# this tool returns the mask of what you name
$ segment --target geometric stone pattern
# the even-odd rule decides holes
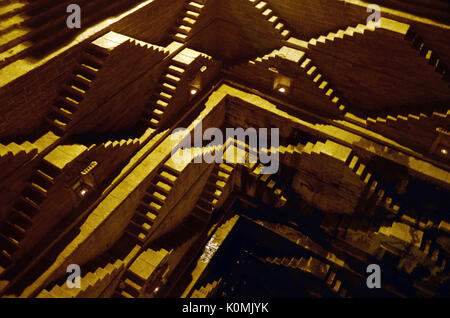
[[[0,270],[0,293],[1,297],[80,298],[195,297],[408,297],[450,296],[449,256],[450,252],[450,171],[448,163],[450,148],[448,40],[450,29],[441,3],[419,10],[421,3],[386,2],[378,22],[368,22],[367,4],[357,0],[345,1],[176,0],[170,4],[163,0],[106,2],[98,0],[88,6],[81,0],[84,19],[81,31],[64,28],[66,16],[59,13],[69,2],[52,6],[44,1],[0,1]],[[190,137],[213,127],[225,132],[227,128],[279,128],[279,146],[255,151],[247,141],[228,136],[212,149],[206,142],[182,151],[184,162],[175,161],[172,152]],[[367,264],[380,264],[385,284],[378,290],[366,288]],[[78,264],[82,267],[81,288],[73,289],[66,284],[67,265]],[[278,156],[279,169],[273,174],[264,174],[260,154]],[[196,162],[199,157],[218,153],[231,160],[223,163]]]

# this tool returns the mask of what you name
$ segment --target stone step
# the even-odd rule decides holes
[[[179,66],[180,65],[169,65],[168,70],[167,68],[168,73],[169,73],[176,76],[182,77],[184,75],[185,71],[185,69],[184,68]]]
[[[197,13],[201,13],[201,12],[204,7],[205,6],[199,3],[194,1],[191,1],[186,4],[186,7],[188,11],[192,11]]]

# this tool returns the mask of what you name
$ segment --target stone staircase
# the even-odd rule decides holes
[[[174,115],[178,113],[179,109],[187,103],[190,97],[196,94],[197,92],[194,93],[186,91],[186,87],[190,88],[186,83],[188,73],[192,73],[192,65],[198,62],[202,66],[201,70],[205,70],[215,63],[211,56],[187,48],[172,58],[166,69],[162,74],[158,85],[149,103],[145,108],[144,114],[145,118],[140,120],[144,125],[156,129],[160,128],[164,123]]]
[[[378,181],[374,177],[365,164],[361,162],[360,158],[356,154],[352,153],[349,157],[350,161],[347,162],[347,166],[360,178],[366,186],[365,193],[365,199],[366,205],[360,206],[358,211],[363,211],[370,210],[370,205],[373,204],[376,206],[382,207],[384,209],[395,215],[399,213],[400,208],[388,194],[380,185]]]
[[[137,144],[140,143],[140,139],[139,138],[136,138],[132,139],[124,139],[112,141],[108,141],[105,143],[103,143],[99,146],[102,147],[105,149],[111,150],[118,147],[128,146],[132,146]]]
[[[194,26],[197,22],[201,14],[207,0],[187,0],[182,14],[178,20],[178,25],[174,28],[173,33],[171,37],[174,41],[185,43],[192,35],[192,30]]]
[[[34,155],[37,148],[31,143],[26,141],[21,144],[18,144],[13,142],[9,144],[6,145],[0,144],[0,157],[2,160],[5,159],[9,159],[13,157],[24,155],[28,155],[32,153]]]
[[[442,105],[448,98],[448,82],[442,81],[448,78],[444,65],[434,53],[424,45],[422,40],[411,31],[411,25],[383,17],[377,22],[370,22],[366,25],[362,24],[315,38],[307,42],[299,40],[292,43],[297,47],[304,48],[308,54],[317,64],[322,65],[322,70],[327,74],[341,94],[349,100],[358,100],[361,105],[348,105],[354,114],[363,118],[414,112],[441,111],[439,109],[423,106],[430,104]],[[384,43],[392,43],[391,57],[382,56],[382,51],[378,51],[378,47],[383,47]],[[426,94],[422,93],[421,89],[433,91],[434,102],[429,104]],[[335,67],[325,64],[331,56],[344,62],[336,63]],[[360,55],[359,64],[354,64],[354,69],[348,57]],[[379,91],[379,96],[372,99],[368,98],[367,103],[360,100],[375,92]],[[354,83],[358,77],[367,89],[362,91]],[[395,84],[399,77],[402,80],[397,93]],[[371,65],[366,71],[364,65],[371,63]],[[377,72],[383,72],[378,78]],[[428,64],[433,65],[432,70]],[[353,83],[348,79],[352,77]]]
[[[313,64],[311,59],[306,56],[305,52],[285,46],[281,48],[273,51],[261,57],[257,57],[245,63],[232,66],[232,67],[228,69],[236,74],[245,74],[250,75],[252,71],[251,68],[255,67],[266,70],[277,65],[279,63],[274,63],[275,59],[285,60],[286,62],[291,61],[296,64],[300,71],[304,72],[306,76],[326,97],[341,113],[345,113],[346,106],[342,99],[331,86],[324,76],[319,70],[317,66]]]
[[[233,166],[225,164],[218,164],[211,173],[211,174],[191,213],[177,226],[172,230],[157,239],[155,244],[168,250],[175,249],[181,246],[203,231],[210,220],[212,213],[219,208],[225,199],[226,199],[224,194],[231,185],[231,178],[234,168]]]
[[[399,215],[400,207],[383,187],[374,175],[354,152],[351,148],[327,140],[324,142],[318,141],[314,143],[308,141],[305,146],[296,147],[292,154],[283,150],[288,157],[299,158],[302,164],[294,176],[292,183],[294,190],[299,194],[310,204],[328,213],[363,214],[370,218],[378,210],[392,217]],[[317,183],[305,183],[304,178],[313,175],[317,178]],[[332,172],[333,169],[340,172]]]
[[[125,160],[131,155],[140,147],[141,143],[140,138],[132,138],[128,139],[125,139],[109,141],[102,143],[98,145],[95,144],[89,147],[87,151],[92,154],[92,157],[97,158],[106,158],[109,156],[113,158],[108,161],[103,163],[102,167],[113,167],[118,164],[119,164]]]
[[[24,163],[32,159],[38,152],[38,148],[29,142],[26,141],[21,144],[18,144],[13,142],[6,145],[0,144],[0,178],[6,175],[10,172],[17,168]]]
[[[394,220],[388,220],[380,214],[368,219],[364,216],[327,215],[320,226],[327,234],[331,236],[335,246],[335,248],[347,251],[353,250],[352,255],[358,259],[364,261],[370,256],[391,263],[397,270],[412,276],[413,274],[412,285],[425,283],[433,285],[435,278],[444,274],[448,263],[448,254],[437,241],[434,234],[429,234],[403,222],[399,222]],[[420,267],[428,269],[431,275],[423,280],[417,278],[413,272],[415,269]]]
[[[31,17],[24,12],[32,2],[28,1],[17,0],[13,1],[5,0],[0,2],[0,68],[13,59],[15,55],[19,55],[33,46],[32,42],[26,40],[32,29],[24,25]]]
[[[423,113],[415,114],[398,115],[394,116],[388,115],[384,117],[379,117],[375,118],[369,117],[367,118],[367,122],[369,126],[373,124],[383,124],[390,125],[396,127],[400,127],[405,124],[410,125],[408,124],[417,125],[414,121],[421,121],[424,125],[428,121],[435,123],[438,122],[445,122],[450,115],[450,108],[445,112],[440,112],[434,111],[429,115]]]
[[[435,52],[428,48],[419,35],[414,33],[410,28],[406,34],[405,39],[411,43],[412,48],[418,51],[419,55],[425,58],[429,64],[433,67],[436,72],[442,76],[442,79],[448,82],[450,81],[449,73],[446,66]]]
[[[156,222],[159,214],[168,209],[167,204],[169,196],[177,194],[172,191],[178,183],[183,181],[178,177],[190,166],[188,162],[181,165],[174,163],[170,158],[163,163],[153,178],[148,188],[124,232],[125,241],[129,244],[136,244],[141,245],[145,244],[150,234],[152,227]],[[221,164],[211,173],[204,190],[194,209],[193,214],[200,221],[205,222],[208,220],[213,210],[217,208],[220,203],[221,195],[224,191],[227,184],[224,180],[228,181],[231,175],[232,167],[228,165]]]
[[[8,0],[0,1],[0,34],[3,35],[19,27],[27,19],[26,15],[21,14],[26,8],[30,1],[16,0],[12,1]]]
[[[301,152],[308,155],[317,156],[323,154],[334,157],[342,162],[354,173],[363,184],[364,186],[362,202],[354,213],[362,213],[367,214],[367,216],[373,215],[376,207],[381,207],[394,215],[399,213],[400,208],[382,187],[359,157],[352,151],[348,153],[338,153],[334,156],[333,151],[333,143],[327,140],[325,143],[320,142],[312,143],[308,142]]]
[[[149,279],[154,271],[160,263],[162,263],[170,252],[163,249],[156,251],[149,248],[140,254],[123,275],[120,283],[112,297],[115,298],[138,298],[142,288]]]
[[[79,108],[80,104],[91,87],[95,79],[97,74],[104,64],[104,62],[109,55],[108,51],[94,44],[90,44],[84,53],[77,68],[67,84],[63,88],[61,95],[53,106],[51,112],[47,117],[47,121],[50,125],[50,129],[56,134],[61,136],[65,134],[70,124]]]
[[[263,203],[279,208],[285,205],[287,201],[287,196],[284,192],[283,187],[279,185],[274,175],[268,174],[262,174],[261,169],[263,168],[263,164],[259,163],[252,163],[248,168],[248,175],[251,179],[246,181],[247,190],[246,193],[252,197],[258,197]]]
[[[20,242],[25,238],[27,231],[33,224],[33,220],[40,211],[40,206],[47,196],[47,193],[54,183],[61,171],[50,163],[43,161],[29,181],[22,193],[15,203],[9,215],[1,222],[0,231],[0,272],[7,268],[14,260],[14,254],[20,247]]]
[[[248,61],[249,64],[263,63],[267,62],[272,59],[276,57],[280,51],[278,50],[273,50],[273,51],[261,57],[257,57],[253,59]]]
[[[193,292],[190,298],[207,298],[216,292],[216,290],[220,287],[221,279],[219,279],[205,285],[201,287]]]
[[[346,165],[365,185],[360,201],[353,215],[347,215],[327,214],[324,218],[320,226],[322,230],[333,236],[343,240],[350,238],[354,238],[358,241],[364,242],[363,237],[366,237],[368,241],[373,241],[372,233],[381,233],[389,237],[392,231],[403,232],[398,229],[401,221],[403,227],[410,228],[403,233],[427,233],[429,230],[433,237],[438,233],[443,233],[446,231],[445,226],[438,225],[433,220],[432,215],[424,214],[417,216],[412,216],[409,212],[400,209],[400,203],[395,201],[377,180],[367,167],[355,153],[351,152],[347,155],[342,157]],[[439,256],[439,247],[434,243],[435,248],[431,251],[429,247],[433,240],[422,240],[418,243],[416,242],[425,255],[430,257],[434,263],[442,260]],[[305,147],[307,153],[319,153],[325,149],[325,144],[319,142],[315,144],[307,144]],[[397,226],[397,230],[389,229]],[[368,248],[363,248],[365,253]],[[396,237],[402,236],[398,233]]]
[[[171,102],[179,84],[185,75],[187,65],[182,64],[172,60],[172,63],[168,66],[161,79],[157,91],[152,98],[150,105],[147,106],[145,110],[145,119],[143,120],[144,124],[154,129],[160,128],[161,121],[165,113]]]
[[[125,231],[125,235],[126,235],[134,240],[136,244],[143,244],[148,236],[153,225],[158,215],[178,177],[180,173],[167,165],[163,165],[163,166],[153,180],[151,185],[148,189]]]
[[[422,112],[416,114],[398,115],[394,116],[388,115],[383,117],[379,116],[375,118],[369,117],[366,120],[367,127],[375,131],[380,132],[389,136],[395,140],[403,140],[412,145],[428,151],[433,144],[436,138],[436,132],[438,128],[445,132],[445,126],[447,128],[450,111],[447,106],[441,110],[437,111],[429,110],[432,112],[426,115]],[[410,130],[413,129],[420,128],[419,139],[416,134],[412,134]]]
[[[26,5],[29,4],[29,1],[21,0],[4,0],[0,1],[0,18],[4,19],[19,13],[23,11]]]
[[[280,161],[290,167],[296,167],[300,159],[301,154],[304,147],[305,146],[301,143],[296,144],[298,145],[287,144],[289,145],[280,145],[278,150],[280,155]]]
[[[297,258],[291,258],[267,257],[265,260],[266,263],[285,267],[300,270],[305,273],[311,275],[324,282],[325,286],[334,294],[346,295],[346,289],[342,285],[342,281],[336,278],[336,272],[331,269],[330,265],[324,263],[311,256],[308,258],[303,257]]]
[[[85,275],[81,277],[81,288],[69,288],[66,283],[60,285],[56,285],[50,290],[43,289],[37,296],[37,298],[93,298],[98,297],[101,293],[116,277],[122,270],[124,266],[124,262],[119,259],[112,263],[108,263],[103,267],[98,267],[95,271],[89,272]]]
[[[208,221],[214,211],[223,203],[221,199],[226,187],[230,184],[234,166],[225,163],[221,163],[216,165],[207,182],[192,212],[194,216],[203,221],[206,222]]]
[[[66,7],[74,2],[67,0],[1,0],[0,5],[0,68],[1,68],[33,52],[43,48],[54,47],[66,37],[74,34],[77,30],[72,30],[66,27],[66,22],[67,16]],[[118,8],[128,7],[133,3],[138,1],[121,0],[112,2],[105,0],[80,0],[76,3],[82,8],[82,21],[83,27],[90,25],[106,17],[115,12]]]
[[[330,83],[326,80],[324,76],[319,70],[317,66],[312,64],[311,59],[305,57],[305,60],[301,62],[300,66],[304,71],[305,73],[311,80],[322,92],[337,108],[341,113],[344,113],[346,109],[346,105],[343,103],[343,99],[337,95],[334,89],[330,87]]]
[[[280,35],[282,39],[287,40],[292,34],[292,28],[288,26],[286,22],[281,19],[275,14],[273,9],[269,5],[267,2],[258,0],[247,0],[252,4],[256,10],[258,10],[263,18],[272,25],[272,26]]]
[[[414,114],[413,109],[410,114],[400,115],[380,115],[375,118],[369,116],[365,122],[367,128],[380,133],[394,140],[402,142],[406,145],[414,149],[418,149],[430,152],[435,152],[444,158],[448,154],[437,147],[439,142],[438,135],[442,133],[442,137],[448,135],[446,127],[449,127],[449,119],[450,109],[442,107],[440,111],[430,107],[430,113],[426,114],[422,112]],[[411,132],[416,129],[415,133]]]
[[[355,27],[350,26],[343,30],[339,30],[336,32],[331,32],[324,36],[320,36],[317,38],[313,38],[308,41],[306,45],[306,49],[310,45],[315,46],[319,49],[321,47],[325,48],[328,43],[326,41],[335,41],[342,40],[347,37],[351,37],[362,36],[367,31],[376,31],[376,22],[369,22],[367,25],[359,24]]]

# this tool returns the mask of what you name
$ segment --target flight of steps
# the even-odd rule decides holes
[[[208,221],[214,211],[218,208],[219,204],[223,203],[221,200],[223,194],[226,188],[230,183],[232,174],[234,169],[234,165],[224,164],[226,163],[221,163],[216,165],[209,178],[192,212],[194,217],[196,217],[200,220],[206,222]]]
[[[47,121],[50,125],[50,129],[57,135],[64,135],[73,119],[80,106],[80,104],[91,87],[99,71],[103,66],[105,61],[109,54],[107,50],[93,44],[90,44],[82,56],[80,62],[69,81],[63,88],[63,91],[53,106],[51,111],[47,117]]]
[[[107,141],[106,143],[102,143],[100,146],[109,151],[114,149],[114,148],[126,146],[132,146],[137,144],[141,141],[140,140],[139,138],[136,138],[132,139],[124,139],[112,141]]]
[[[2,177],[22,164],[27,161],[33,158],[38,152],[38,148],[29,142],[26,141],[21,144],[18,144],[13,142],[6,145],[0,144],[0,177]]]
[[[107,265],[103,267],[98,267],[95,271],[89,272],[85,275],[81,277],[81,288],[69,288],[65,282],[63,285],[56,285],[50,290],[43,289],[37,296],[37,298],[91,298],[98,297],[101,292],[115,279],[117,274],[124,268],[124,262],[119,259],[112,263],[107,263]]]
[[[400,208],[398,204],[394,203],[392,198],[388,194],[380,185],[378,181],[374,177],[367,167],[360,159],[357,155],[352,152],[345,158],[345,165],[361,180],[364,185],[363,197],[362,204],[357,207],[356,213],[361,213],[363,212],[369,215],[373,215],[376,207],[381,207],[385,210],[394,215],[398,214]],[[327,156],[332,153],[332,149],[329,149],[330,145],[328,142],[323,143],[319,141],[315,143],[308,142],[302,150],[303,154],[313,155],[314,156],[321,155],[322,151]]]
[[[30,29],[22,24],[31,18],[23,12],[29,5],[30,1],[15,0],[15,1],[4,0],[0,2],[0,68],[12,59],[16,55],[32,47],[32,42],[28,41],[25,41],[25,37],[30,33]]]
[[[304,72],[308,79],[312,81],[315,86],[319,88],[324,95],[330,100],[341,113],[345,113],[346,106],[343,100],[330,85],[330,84],[319,70],[317,66],[313,64],[310,58],[303,54],[297,64],[302,71]],[[233,72],[239,76],[239,74],[243,74],[250,75],[252,71],[249,67],[257,67],[265,70],[274,66],[271,62],[274,59],[278,57],[284,59],[283,49],[288,49],[284,47],[279,50],[275,50],[261,57],[257,57],[243,64],[235,65],[229,68],[229,71]],[[301,52],[298,49],[297,52]]]
[[[213,294],[214,294],[217,289],[219,288],[221,281],[221,279],[219,279],[205,285],[201,287],[193,292],[190,298],[207,298]]]
[[[337,96],[336,92],[330,87],[330,83],[325,79],[324,75],[319,72],[318,67],[312,64],[310,58],[306,58],[300,62],[300,66],[303,70],[307,76],[322,92],[337,108],[341,113],[345,113],[346,107],[341,97]]]
[[[351,151],[345,163],[360,179],[365,185],[359,205],[357,206],[353,215],[349,215],[327,214],[322,221],[320,228],[332,236],[345,240],[350,237],[362,237],[376,233],[383,227],[385,228],[392,227],[395,222],[400,222],[406,224],[413,230],[435,233],[442,233],[443,229],[432,220],[432,215],[425,213],[416,217],[409,215],[409,211],[400,210],[400,204],[393,199],[369,170],[356,154]],[[320,153],[325,144],[319,142],[314,145],[310,144],[305,145],[306,152],[313,153]],[[438,259],[439,253],[438,248],[435,248],[432,253],[429,253],[429,248],[424,248],[432,242],[425,243],[422,239],[421,249],[426,251],[425,255],[434,254],[433,259],[434,263],[443,259]],[[442,262],[437,265],[442,267]]]
[[[287,145],[280,145],[278,150],[280,155],[280,162],[290,167],[297,167],[304,146],[301,142],[296,145],[289,144]]]
[[[258,0],[248,0],[260,13],[265,20],[269,22],[272,26],[280,35],[285,41],[290,37],[292,33],[292,29],[288,26],[286,22],[281,20],[274,12],[270,7],[267,2]]]
[[[367,203],[359,207],[359,211],[366,211],[371,210],[371,206],[381,207],[385,210],[394,215],[398,214],[400,209],[399,205],[396,203],[394,201],[385,190],[381,187],[380,183],[376,180],[365,164],[361,162],[360,158],[352,152],[348,157],[346,164],[360,179],[364,183],[366,188],[364,192],[365,196],[363,203]]]
[[[430,109],[430,113],[416,112],[412,110],[406,115],[395,115],[377,114],[377,117],[368,117],[365,122],[367,128],[380,133],[391,139],[404,143],[407,146],[419,150],[429,152],[437,152],[438,155],[445,155],[435,148],[437,140],[437,133],[445,132],[445,127],[449,127],[450,109],[442,107],[439,109]]]
[[[232,65],[228,70],[232,72],[234,72],[238,74],[243,73],[247,66],[255,66],[262,65],[270,67],[270,65],[269,61],[276,57],[278,55],[279,51],[280,50],[274,50],[269,53],[265,55],[260,57],[256,57],[247,61],[248,62],[241,63],[235,64],[237,65]],[[258,63],[263,63],[261,64]]]
[[[185,75],[186,69],[186,65],[179,63],[172,59],[172,63],[168,66],[161,79],[157,91],[151,99],[151,103],[145,108],[145,119],[143,119],[144,124],[154,129],[158,129],[166,110],[169,106],[180,82]]]
[[[65,37],[70,36],[79,31],[78,29],[67,29],[66,22],[68,15],[66,11],[67,6],[74,2],[69,0],[0,0],[0,68],[1,68],[37,50],[52,48],[57,44],[61,43]],[[76,4],[80,5],[82,9],[82,26],[85,27],[104,19],[112,13],[117,13],[117,9],[129,8],[133,3],[137,3],[137,0],[119,0],[115,1],[101,0],[78,0]]]
[[[115,298],[138,298],[142,288],[150,277],[153,272],[166,257],[170,252],[163,249],[156,251],[149,248],[140,254],[123,275],[119,284],[113,296]]]
[[[185,43],[192,35],[191,33],[192,29],[198,20],[207,0],[187,0],[184,8],[182,16],[179,18],[177,27],[175,27],[173,36],[171,36],[173,40],[178,42]]]
[[[318,279],[324,282],[331,292],[343,296],[347,294],[346,289],[342,287],[342,281],[336,278],[336,272],[331,269],[330,265],[324,263],[311,256],[308,258],[301,257],[299,258],[289,258],[267,257],[265,260],[266,263],[287,267],[294,269],[298,269],[305,273],[312,275]]]
[[[1,222],[0,229],[0,272],[9,266],[13,261],[13,255],[20,247],[20,242],[25,238],[27,231],[33,224],[33,220],[40,211],[40,206],[47,196],[47,193],[54,183],[61,171],[57,168],[47,162],[43,161],[36,171],[15,203],[9,215]]]
[[[0,2],[0,35],[4,35],[14,29],[19,27],[26,19],[25,15],[21,14],[29,3],[29,1],[21,0],[9,1],[11,0],[4,0]]]
[[[374,215],[378,211],[395,218],[399,213],[400,207],[391,196],[393,194],[392,190],[386,191],[383,185],[352,150],[352,149],[335,143],[329,140],[323,142],[319,141],[315,143],[308,142],[301,150],[301,156],[304,164],[298,173],[305,174],[312,173],[318,178],[328,183],[334,174],[331,169],[341,171],[340,176],[334,181],[340,186],[329,188],[332,192],[336,191],[337,198],[351,193],[351,199],[344,202],[337,200],[330,205],[323,204],[324,210],[333,214],[336,210],[336,205],[340,205],[340,213],[352,214],[364,214],[368,216]],[[296,182],[303,183],[296,174]],[[314,204],[321,204],[325,201],[318,201]],[[325,175],[323,170],[331,171]],[[333,195],[329,200],[335,200]],[[296,188],[296,183],[292,185]]]
[[[405,39],[411,43],[411,48],[418,50],[420,56],[424,57],[430,65],[434,68],[437,73],[441,75],[443,80],[450,81],[450,76],[448,70],[447,72],[447,67],[436,54],[436,53],[427,47],[419,35],[415,34],[410,28],[406,35]]]
[[[409,130],[410,127],[413,126],[429,127],[434,129],[437,124],[441,123],[445,123],[450,117],[450,108],[445,111],[440,112],[438,111],[434,111],[430,114],[426,114],[422,113],[416,114],[398,115],[394,116],[388,115],[383,117],[379,116],[375,118],[369,117],[366,120],[368,127],[379,127],[381,128],[387,125],[393,128]],[[420,121],[419,123],[416,121]]]
[[[2,0],[0,4],[0,68],[22,57],[37,47],[39,45],[52,40],[52,36],[57,39],[57,35],[70,30],[65,27],[66,15],[66,7],[72,2],[67,0],[62,1],[52,0],[39,0],[35,1],[29,0]],[[39,38],[40,42],[35,40]]]
[[[431,274],[436,274],[443,273],[448,265],[448,254],[437,242],[434,234],[428,235],[426,232],[419,236],[420,230],[414,229],[413,225],[405,226],[403,223],[403,230],[411,234],[412,241],[406,240],[397,234],[392,229],[402,224],[391,219],[386,219],[385,216],[379,214],[372,217],[362,216],[334,215],[329,214],[325,217],[320,226],[323,230],[331,236],[336,247],[350,253],[357,258],[363,261],[367,261],[367,255],[375,256],[380,260],[386,261],[394,265],[397,270],[411,275],[417,266],[423,266],[429,269]],[[337,238],[346,243],[341,244]],[[412,282],[418,278],[415,276]]]
[[[270,174],[262,174],[261,170],[264,165],[260,163],[252,163],[248,169],[248,175],[252,178],[251,182],[252,184],[250,188],[247,180],[247,194],[253,197],[257,195],[263,203],[271,205],[278,208],[284,206],[287,201],[287,197],[284,192],[282,188],[275,179],[274,175]]]
[[[427,112],[419,102],[413,103],[415,109],[411,111],[411,102],[414,98],[408,100],[409,90],[416,96],[420,96],[420,93],[412,88],[405,88],[416,84],[420,87],[425,85],[427,89],[436,90],[436,96],[446,91],[448,82],[442,82],[442,72],[438,74],[432,73],[430,67],[424,62],[421,56],[433,56],[432,52],[424,46],[420,39],[416,38],[418,43],[415,47],[421,47],[421,55],[409,46],[415,46],[409,43],[415,36],[411,31],[410,25],[385,18],[380,18],[380,28],[375,28],[376,22],[370,22],[366,25],[360,25],[335,32],[311,40],[300,47],[307,47],[306,53],[319,65],[323,65],[323,70],[333,82],[341,95],[357,99],[363,104],[359,106],[349,105],[353,113],[361,117],[373,115],[372,117],[392,115],[397,111],[414,114],[416,110]],[[373,62],[371,68],[381,71],[387,64],[392,65],[382,72],[383,76],[378,79],[377,75],[373,75],[373,80],[369,79],[363,68],[353,70],[351,64],[341,63],[336,63],[336,67],[331,69],[326,66],[330,54],[336,58],[348,61],[348,57],[353,55],[358,51],[360,47],[360,63],[369,64]],[[366,80],[367,89],[380,90],[385,87],[387,94],[379,94],[378,102],[368,100],[366,106],[361,100],[368,97],[357,88],[348,89],[352,85],[348,80],[352,75]],[[396,48],[385,63],[378,63],[376,47],[381,46],[383,41],[392,41],[392,48]],[[394,90],[396,78],[403,78],[404,91],[400,90],[397,95]],[[389,98],[383,99],[390,94],[399,101],[391,105]],[[429,73],[428,86],[421,81],[425,75]],[[434,67],[437,57],[433,57],[431,63]],[[362,108],[368,109],[365,113],[361,112]],[[438,101],[446,100],[444,96]],[[401,61],[399,63],[393,62],[397,60]],[[444,68],[442,63],[440,69]],[[368,73],[373,71],[368,69]]]
[[[6,18],[16,14],[23,11],[26,5],[29,4],[29,1],[23,0],[1,0],[0,3],[0,17],[3,21]]]
[[[278,55],[279,51],[280,50],[273,50],[273,51],[261,57],[257,57],[253,59],[248,61],[249,64],[253,64],[253,65],[257,63],[265,63],[274,58]]]
[[[434,120],[445,120],[450,114],[450,108],[446,113],[432,112],[431,116],[427,115],[423,113],[415,114],[400,115],[394,116],[388,115],[385,117],[379,117],[375,118],[369,117],[367,119],[368,122],[373,123],[392,124],[394,125],[403,121],[406,122],[409,120],[422,120],[422,122],[425,120],[429,119]]]
[[[152,183],[145,194],[125,231],[125,235],[133,239],[138,244],[143,244],[148,236],[153,225],[156,219],[179,175],[179,173],[166,165],[162,165],[164,166],[159,170],[157,175],[153,178]]]
[[[441,248],[438,244],[436,244],[432,237],[426,238],[426,231],[432,229],[431,233],[434,233],[435,227],[426,228],[418,226],[417,220],[411,223],[412,217],[403,214],[400,219],[387,218],[384,214],[378,211],[374,214],[363,213],[350,216],[348,215],[327,214],[322,221],[320,228],[333,237],[346,241],[350,240],[357,244],[363,253],[374,249],[370,249],[364,244],[359,246],[358,241],[364,237],[368,238],[375,233],[378,235],[382,234],[388,237],[392,234],[390,228],[394,227],[394,223],[399,224],[399,221],[412,231],[425,231],[424,237],[419,241],[420,246],[416,246],[417,242],[413,244],[417,247],[434,263],[439,267],[445,267],[445,259],[442,257]],[[408,244],[404,242],[405,246]],[[375,242],[373,244],[379,244]]]
[[[316,46],[319,50],[322,46],[325,50],[325,45],[328,45],[327,41],[341,40],[347,37],[352,37],[364,35],[366,31],[376,31],[376,26],[375,22],[369,22],[367,25],[359,24],[355,27],[348,26],[346,30],[339,30],[336,32],[331,32],[324,36],[320,36],[317,38],[312,38],[307,42],[307,46],[311,45]]]
[[[101,168],[113,167],[121,162],[125,160],[133,153],[138,149],[141,144],[141,140],[138,138],[131,138],[129,139],[125,139],[110,141],[105,142],[98,145],[95,144],[88,148],[88,152],[92,153],[92,157],[97,158],[106,158],[110,157],[111,159],[106,163],[105,161]]]
[[[5,159],[11,159],[14,157],[16,157],[24,155],[28,155],[32,154],[33,155],[36,153],[37,149],[32,143],[26,141],[21,144],[18,144],[13,142],[9,144],[6,145],[0,144],[0,157],[2,161]]]

